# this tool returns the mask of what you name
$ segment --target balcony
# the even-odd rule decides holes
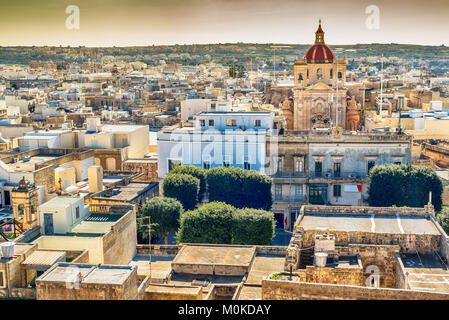
[[[308,176],[306,172],[291,172],[279,171],[272,175],[271,176],[271,177],[276,178],[307,178],[307,176]]]
[[[303,195],[299,195],[291,194],[290,198],[288,194],[288,193],[286,194],[275,194],[274,201],[275,202],[288,202],[305,203],[305,198]]]
[[[312,178],[333,179],[340,179],[344,180],[351,179],[367,179],[368,177],[366,173],[356,172],[355,171],[349,172],[334,172],[332,171],[318,172],[313,171],[309,173],[309,177]]]

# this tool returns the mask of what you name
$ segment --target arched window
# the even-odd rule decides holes
[[[334,78],[333,77],[333,70],[331,67],[330,72],[330,79]]]
[[[342,77],[342,73],[340,72],[338,72],[338,79],[341,79]]]
[[[303,80],[303,77],[301,72],[298,77],[298,80],[301,81]]]
[[[309,70],[307,70],[307,79],[309,79]]]
[[[317,79],[320,80],[321,80],[323,76],[321,68],[320,68],[318,69],[317,70]]]
[[[106,161],[107,170],[112,171],[116,170],[116,160],[113,158],[107,158]]]

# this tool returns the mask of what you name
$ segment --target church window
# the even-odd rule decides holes
[[[332,80],[333,76],[333,69],[330,69],[330,77]]]
[[[302,81],[303,79],[302,73],[300,73],[298,79],[298,80]]]
[[[321,68],[320,67],[317,71],[317,79],[320,80],[321,80],[323,76]]]
[[[21,204],[19,204],[18,207],[18,214],[20,218],[23,214],[24,212],[24,206]]]
[[[309,70],[307,70],[307,79],[309,79]]]
[[[342,77],[342,73],[340,72],[338,72],[338,78],[341,79]]]

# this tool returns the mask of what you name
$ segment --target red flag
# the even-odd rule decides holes
[[[362,190],[362,185],[357,185],[358,191],[361,192]]]

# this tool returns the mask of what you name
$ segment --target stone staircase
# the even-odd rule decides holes
[[[312,248],[308,249],[301,251],[300,264],[299,268],[301,269],[305,269],[307,265],[308,266],[309,266],[313,265],[314,261],[314,250],[315,249]]]

